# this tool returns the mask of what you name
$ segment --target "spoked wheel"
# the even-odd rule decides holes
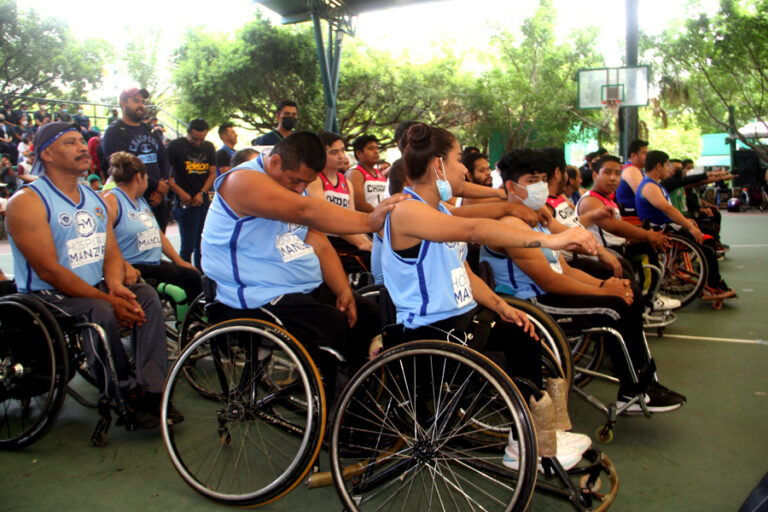
[[[585,333],[570,339],[570,343],[574,367],[573,382],[575,386],[584,387],[591,381],[593,377],[582,370],[588,370],[596,373],[601,367],[604,357],[605,352],[603,336],[597,333]]]
[[[214,325],[203,332],[183,350],[170,372],[163,395],[162,425],[164,442],[175,467],[184,480],[198,492],[218,502],[244,506],[265,504],[278,499],[296,486],[308,473],[319,451],[325,428],[325,399],[319,373],[305,349],[291,336],[274,324],[251,319],[237,319]],[[167,424],[169,403],[185,416],[183,423]],[[203,397],[193,382],[205,387],[209,392]]]
[[[708,273],[707,262],[701,248],[681,235],[668,232],[667,236],[670,241],[670,248],[659,254],[660,262],[664,270],[664,277],[658,292],[664,295],[679,300],[683,306],[689,304],[700,295],[707,281]]]
[[[344,390],[331,428],[331,465],[334,482],[347,510],[488,510],[521,511],[527,509],[536,479],[536,448],[530,414],[514,384],[499,368],[481,354],[462,346],[439,341],[418,341],[404,344],[384,352],[357,373]],[[507,469],[502,462],[510,431],[520,443],[520,470]]]
[[[28,295],[11,295],[0,298],[0,449],[13,450],[23,448],[40,438],[50,429],[59,413],[65,399],[68,373],[66,345],[62,333],[52,315],[41,302]]]

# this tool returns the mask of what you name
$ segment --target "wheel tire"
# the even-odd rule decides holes
[[[3,375],[0,379],[0,450],[14,450],[21,449],[42,437],[53,425],[64,403],[69,372],[68,367],[68,351],[62,332],[53,316],[43,303],[32,296],[15,294],[0,298],[0,365]]]
[[[406,510],[426,510],[429,503],[463,503],[466,508],[483,510],[526,511],[534,489],[537,471],[535,438],[529,412],[519,392],[507,375],[484,356],[466,347],[442,341],[417,341],[400,345],[384,352],[363,367],[350,381],[339,399],[339,404],[330,430],[331,468],[335,485],[345,507],[350,511],[389,509]],[[520,470],[514,471],[503,466],[502,459],[511,428],[519,441],[521,457]],[[486,438],[485,446],[478,442]]]
[[[683,236],[675,233],[666,233],[670,241],[670,248],[659,254],[660,263],[664,271],[664,277],[658,292],[681,301],[681,307],[690,303],[700,296],[707,282],[708,270],[707,261],[701,248]]]
[[[299,484],[311,469],[319,451],[325,430],[325,396],[319,372],[303,346],[287,332],[270,322],[248,319],[235,319],[211,326],[194,339],[182,352],[170,371],[163,394],[161,423],[164,442],[174,466],[186,483],[203,495],[217,502],[241,506],[263,505],[278,499]],[[192,386],[192,382],[202,383],[211,392],[219,386],[215,399],[204,397]],[[185,417],[183,422],[174,424],[169,422],[171,404]],[[187,378],[190,371],[195,373],[194,379]]]

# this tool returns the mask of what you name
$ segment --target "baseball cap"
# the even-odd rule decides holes
[[[122,91],[119,97],[119,101],[122,102],[135,95],[139,94],[145,99],[149,98],[149,93],[146,89],[134,87],[130,87]]]
[[[43,151],[64,134],[73,131],[81,133],[80,126],[74,123],[63,122],[59,121],[46,124],[40,127],[37,131],[35,135],[33,147],[34,147],[36,156],[30,174],[35,175],[41,175],[43,170],[42,161],[39,156]]]

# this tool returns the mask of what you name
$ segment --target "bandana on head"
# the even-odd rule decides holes
[[[30,174],[38,176],[43,174],[44,170],[42,160],[40,156],[44,150],[65,134],[74,131],[80,132],[80,127],[76,124],[64,122],[53,122],[40,127],[35,135],[34,146],[36,156]]]

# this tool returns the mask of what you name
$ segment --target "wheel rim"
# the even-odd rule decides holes
[[[422,510],[434,507],[446,510],[525,510],[535,479],[534,454],[523,442],[522,471],[513,471],[501,465],[510,430],[527,440],[526,421],[506,394],[507,388],[486,368],[457,353],[436,353],[434,348],[447,345],[439,342],[431,348],[409,350],[404,353],[380,354],[381,362],[362,369],[342,395],[332,430],[331,444],[333,477],[342,499],[349,510]]]
[[[309,468],[317,453],[324,429],[322,412],[324,400],[318,381],[306,367],[307,363],[298,356],[280,331],[239,325],[221,328],[211,327],[184,350],[170,372],[163,398],[163,437],[173,464],[185,481],[199,492],[215,500],[232,504],[249,505],[267,502],[291,489]],[[167,411],[170,401],[185,417],[184,423],[169,426]],[[221,389],[218,394],[205,397],[192,387],[186,373],[210,390]]]

